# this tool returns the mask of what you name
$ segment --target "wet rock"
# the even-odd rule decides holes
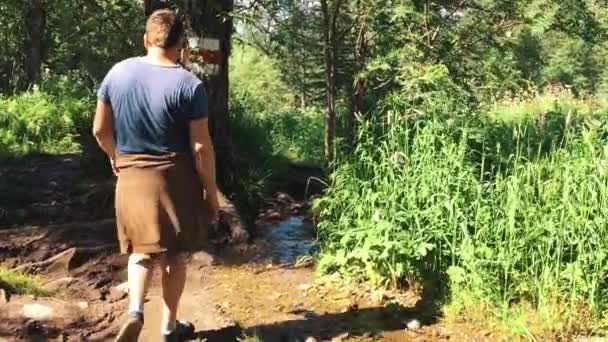
[[[24,304],[22,311],[22,315],[23,317],[39,321],[42,320],[48,320],[54,317],[55,311],[50,307],[44,305],[38,304]]]
[[[220,214],[218,226],[220,230],[229,232],[230,240],[229,242],[233,244],[244,243],[250,239],[250,234],[245,228],[245,224],[234,204],[219,191],[218,195],[220,203]]]
[[[201,252],[194,253],[192,256],[192,260],[196,262],[201,264],[201,266],[212,266],[216,264],[216,261],[214,257],[210,254],[203,251],[199,251]]]
[[[406,326],[408,330],[417,330],[421,328],[421,324],[419,320],[415,319],[411,319],[406,322]]]
[[[112,303],[118,302],[128,297],[128,293],[122,290],[117,289],[116,287],[115,287],[110,290],[110,292],[106,298],[106,300]]]
[[[289,195],[285,193],[278,193],[276,197],[279,202],[281,202],[285,204],[289,204],[295,202],[295,200]]]
[[[281,213],[277,211],[273,211],[266,215],[265,218],[266,220],[273,221],[282,219],[282,217]]]
[[[114,287],[113,290],[114,290],[126,293],[127,295],[129,292],[129,286],[128,282],[124,282]]]

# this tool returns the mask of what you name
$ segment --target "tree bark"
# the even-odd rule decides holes
[[[27,79],[26,80],[29,86],[39,84],[41,80],[41,73],[43,58],[43,40],[46,23],[45,0],[32,0],[28,6],[25,21],[26,19],[27,38],[26,36],[25,45],[26,51],[24,67]]]
[[[193,72],[205,82],[209,103],[209,125],[216,154],[217,171],[218,183],[224,192],[231,193],[242,190],[238,188],[239,181],[234,171],[235,157],[235,150],[231,141],[230,124],[228,103],[229,85],[229,79],[228,75],[233,25],[232,19],[229,15],[234,5],[233,0],[144,0],[144,11],[147,16],[157,9],[169,7],[177,10],[178,14],[182,15],[189,35],[200,39],[205,38],[214,38],[220,40],[220,51],[219,70],[216,74],[208,75],[195,68]],[[230,213],[229,228],[233,241],[238,242],[248,238],[243,221],[238,214],[238,210],[226,195],[220,194],[222,201],[222,210],[224,214]]]
[[[229,112],[228,104],[229,84],[228,72],[229,68],[229,58],[231,50],[231,42],[233,23],[230,14],[234,5],[232,0],[181,0],[180,6],[183,10],[193,34],[202,38],[214,38],[220,40],[220,59],[219,70],[218,74],[205,76],[209,98],[210,122],[210,128],[217,154],[219,176],[221,184],[230,181],[231,167],[234,157],[234,149],[231,143]]]
[[[341,6],[341,0],[336,0],[334,9],[331,13],[328,4],[328,0],[321,0],[322,22],[323,27],[324,55],[325,78],[326,84],[326,104],[324,146],[325,163],[327,167],[330,167],[334,160],[334,144],[336,124],[336,100],[337,96],[336,73],[336,51],[337,47],[336,34],[337,17]]]
[[[174,8],[182,15],[191,34],[199,38],[215,38],[220,40],[220,50],[221,58],[219,66],[219,72],[215,75],[197,74],[205,82],[209,100],[210,124],[210,129],[217,155],[218,171],[218,177],[221,183],[225,183],[229,174],[231,161],[234,153],[230,141],[230,130],[228,104],[228,89],[229,85],[228,72],[228,62],[231,48],[232,20],[228,15],[233,7],[233,0],[144,0],[144,10],[147,17],[155,10],[168,7]]]
[[[365,112],[364,103],[365,94],[366,92],[364,80],[360,78],[360,73],[364,70],[366,61],[367,45],[367,32],[364,21],[360,12],[357,16],[357,25],[359,28],[354,49],[355,71],[355,80],[353,88],[353,92],[351,98],[352,104],[351,111],[346,119],[346,137],[349,148],[353,150],[356,143],[356,116]],[[358,2],[357,7],[360,7],[360,2]]]

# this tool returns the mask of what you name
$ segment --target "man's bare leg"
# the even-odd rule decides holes
[[[145,298],[150,282],[153,271],[155,256],[144,254],[133,253],[129,256],[128,269],[129,299],[130,297],[129,312],[127,321],[119,333],[116,340],[118,342],[129,342],[136,341],[140,333],[143,326],[143,309]]]
[[[177,327],[177,312],[179,303],[185,286],[186,278],[186,265],[187,259],[184,255],[170,256],[163,255],[160,262],[161,267],[162,283],[163,309],[163,315],[161,327],[161,333],[166,336],[174,333]]]

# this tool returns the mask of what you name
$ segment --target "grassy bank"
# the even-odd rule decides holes
[[[384,286],[419,283],[441,285],[446,296],[444,311],[448,320],[468,320],[519,336],[541,336],[595,331],[603,328],[608,307],[606,280],[608,276],[608,223],[608,130],[605,123],[608,117],[590,102],[578,102],[561,96],[557,102],[543,96],[518,102],[519,107],[514,107],[512,102],[453,120],[446,120],[437,115],[423,116],[393,123],[366,122],[362,130],[362,138],[354,155],[345,159],[332,176],[330,189],[317,206],[321,221],[319,233],[322,243],[320,267],[323,272],[338,272],[347,277],[369,281]]]
[[[92,119],[92,116],[85,114],[93,111],[92,102],[85,98],[78,98],[67,96],[56,97],[41,91],[33,91],[10,97],[0,97],[0,156],[19,156],[31,153],[57,153],[76,152],[80,150],[78,137],[81,130],[91,126],[87,121]]]
[[[0,289],[5,289],[11,294],[43,296],[47,296],[51,293],[43,287],[42,282],[38,277],[15,272],[0,266]]]

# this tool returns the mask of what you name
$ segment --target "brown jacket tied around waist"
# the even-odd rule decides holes
[[[144,253],[149,254],[166,252],[168,254],[193,251],[205,245],[206,237],[206,225],[203,192],[203,188],[197,175],[192,157],[188,154],[174,153],[160,156],[137,154],[117,156],[117,165],[119,173],[116,189],[116,211],[118,235],[121,253]]]

